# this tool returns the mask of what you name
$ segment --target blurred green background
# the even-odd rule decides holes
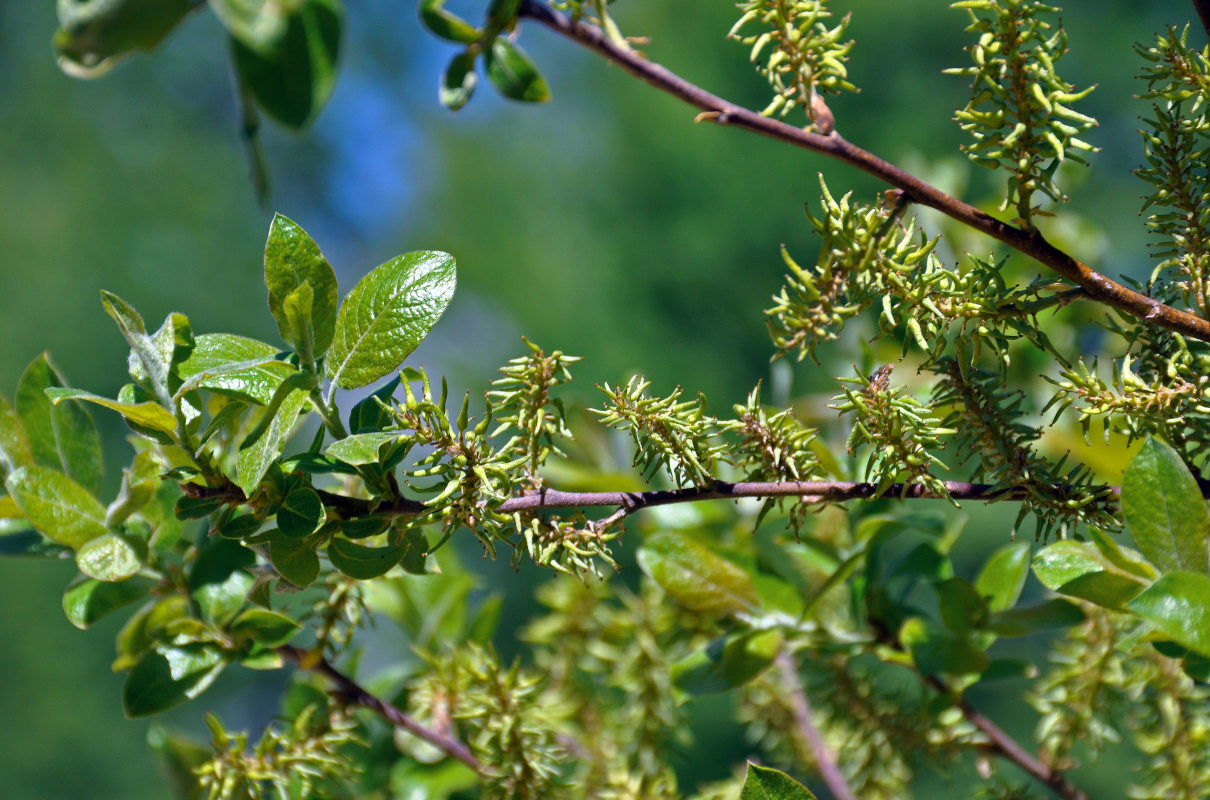
[[[743,133],[692,122],[694,112],[531,23],[522,26],[521,43],[544,70],[555,99],[539,108],[501,101],[484,85],[466,110],[452,116],[436,103],[437,77],[453,51],[421,30],[409,2],[350,2],[341,78],[331,103],[312,129],[299,138],[263,129],[273,183],[272,208],[296,219],[321,244],[347,290],[370,268],[407,249],[444,249],[458,257],[459,292],[444,319],[413,359],[459,386],[481,392],[495,367],[521,350],[520,336],[585,357],[577,373],[576,398],[591,403],[594,384],[645,372],[661,393],[677,385],[706,393],[720,414],[769,373],[771,351],[760,314],[781,281],[780,242],[806,262],[816,247],[801,209],[817,203],[819,171],[835,189],[868,198],[883,187],[850,168]],[[265,301],[260,256],[271,213],[258,208],[248,182],[223,35],[206,9],[194,15],[153,55],[137,57],[97,82],[74,81],[57,70],[49,41],[56,22],[51,2],[0,3],[0,385],[9,394],[26,362],[45,349],[75,385],[112,396],[124,380],[125,345],[99,306],[98,290],[114,290],[156,323],[174,309],[190,314],[195,332],[229,331],[277,341]],[[118,677],[108,671],[116,620],[82,634],[68,626],[58,601],[74,570],[69,564],[4,560],[0,565],[0,789],[4,798],[150,798],[166,796],[145,741],[147,723],[121,718]],[[964,65],[964,14],[933,0],[837,0],[836,11],[853,11],[851,77],[863,92],[833,101],[839,130],[850,140],[900,164],[912,165],[977,201],[993,192],[992,175],[967,171],[951,114],[968,97],[965,79],[941,76],[942,68]],[[1140,185],[1128,172],[1139,162],[1134,42],[1193,16],[1191,3],[1080,0],[1067,3],[1064,18],[1074,48],[1062,72],[1079,85],[1101,85],[1082,108],[1102,121],[1092,140],[1103,149],[1072,191],[1084,255],[1110,276],[1149,271],[1138,212]],[[619,1],[613,8],[625,33],[649,36],[648,55],[720,95],[759,109],[768,100],[765,82],[748,66],[746,48],[723,39],[736,13],[731,3]],[[271,714],[280,678],[242,672],[168,720],[194,730],[204,705],[237,725]],[[862,358],[850,339],[822,366],[794,365],[792,394],[821,410],[836,374]],[[1092,797],[1116,794],[1130,764],[1107,761],[1082,777]],[[1006,514],[974,513],[972,549],[1004,542]],[[700,719],[701,747],[683,757],[685,774],[727,757]],[[116,419],[97,415],[115,454],[126,457]],[[116,488],[121,462],[109,464],[110,487]],[[1028,736],[1028,715],[1008,727]],[[480,3],[450,4],[477,17]]]

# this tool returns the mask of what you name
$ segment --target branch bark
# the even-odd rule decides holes
[[[824,134],[801,129],[738,106],[704,90],[667,69],[613,43],[600,29],[571,19],[536,0],[520,0],[519,16],[531,19],[602,56],[647,83],[703,111],[698,119],[748,130],[808,150],[827,155],[862,170],[905,192],[913,202],[934,208],[964,224],[994,238],[1035,259],[1082,288],[1088,297],[1154,324],[1192,338],[1210,342],[1210,320],[1164,304],[1107,278],[1048,242],[1039,232],[1015,227],[993,217],[845,140],[837,131]],[[1195,0],[1200,13],[1210,0]]]
[[[380,699],[362,687],[323,658],[314,659],[305,651],[290,645],[283,645],[274,649],[282,658],[295,664],[301,669],[310,670],[322,675],[334,684],[348,705],[364,708],[371,711],[392,725],[403,729],[438,748],[447,755],[460,761],[480,774],[484,774],[484,767],[463,743],[445,734],[424,726],[395,706]]]
[[[836,761],[826,746],[818,729],[814,723],[810,706],[798,674],[794,660],[787,652],[781,652],[776,660],[783,684],[790,690],[790,700],[796,723],[800,733],[810,748],[825,784],[836,800],[857,800]]]

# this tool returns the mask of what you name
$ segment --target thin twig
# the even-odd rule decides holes
[[[784,685],[790,692],[790,701],[798,729],[810,748],[822,778],[836,800],[857,800],[836,761],[826,746],[818,729],[814,723],[810,705],[800,681],[795,663],[791,655],[783,651],[775,658]]]
[[[1028,751],[994,722],[977,710],[964,697],[959,697],[956,704],[966,719],[987,737],[992,752],[1012,762],[1045,785],[1057,796],[1066,800],[1088,800],[1087,795],[1068,780],[1064,773],[1046,764]],[[937,676],[930,676],[927,682],[940,692],[950,694],[950,689]]]
[[[424,726],[395,706],[380,699],[359,685],[351,678],[338,670],[323,658],[313,658],[305,651],[290,645],[282,645],[274,650],[283,658],[302,668],[319,673],[336,685],[346,705],[364,708],[371,711],[392,725],[403,729],[436,747],[447,755],[460,761],[480,774],[484,773],[484,767],[463,743],[447,735]]]
[[[932,185],[849,142],[834,131],[827,135],[802,129],[736,105],[710,93],[635,52],[618,47],[598,28],[570,19],[536,0],[520,0],[519,17],[527,17],[603,56],[649,84],[704,111],[697,119],[740,128],[832,157],[856,167],[904,191],[912,201],[933,208],[1028,255],[1084,289],[1090,299],[1101,302],[1154,324],[1196,339],[1210,341],[1210,320],[1172,307],[1113,281],[1048,242],[1039,232],[1017,228],[939,190]]]
[[[1193,0],[1193,4],[1207,33],[1210,34],[1210,0]]]

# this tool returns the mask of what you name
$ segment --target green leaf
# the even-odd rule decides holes
[[[391,415],[384,405],[389,405],[394,393],[401,383],[400,375],[396,376],[368,396],[356,403],[349,412],[349,432],[354,435],[372,432],[379,432],[393,421]]]
[[[546,82],[524,52],[503,36],[497,36],[484,56],[485,66],[488,77],[501,94],[511,99],[528,102],[545,102],[551,98]]]
[[[328,557],[333,566],[349,577],[361,580],[366,580],[378,577],[386,573],[399,562],[408,548],[407,544],[391,547],[366,547],[335,536],[330,542],[327,551]]]
[[[697,650],[671,667],[671,676],[675,687],[691,694],[706,694],[728,691],[748,683],[771,665],[781,650],[784,639],[778,630],[750,631],[717,637],[706,646]]]
[[[899,639],[909,652],[922,675],[942,674],[961,675],[980,673],[990,664],[987,654],[966,636],[956,634],[921,617],[911,617],[904,622],[899,631]]]
[[[451,111],[457,111],[469,102],[478,83],[478,78],[475,71],[475,55],[470,52],[463,52],[454,56],[445,70],[439,90],[439,102]]]
[[[27,436],[35,461],[69,476],[91,492],[100,492],[102,483],[102,464],[99,435],[85,405],[74,400],[54,406],[45,393],[46,389],[65,386],[62,379],[44,353],[29,364],[19,380],[16,395],[16,411]]]
[[[1183,646],[1204,656],[1210,656],[1210,577],[1199,573],[1176,571],[1162,576],[1152,585],[1125,605],[1128,610],[1137,614],[1166,636]]]
[[[256,579],[243,570],[234,570],[220,581],[206,582],[193,589],[192,596],[203,618],[207,621],[220,626],[224,624],[241,610]]]
[[[177,500],[174,507],[174,515],[178,520],[201,519],[205,518],[218,511],[225,503],[220,499],[205,497],[192,497],[185,494]]]
[[[240,540],[251,536],[257,532],[264,522],[257,514],[253,513],[229,518],[217,526],[217,533],[222,537],[229,540]]]
[[[250,641],[267,648],[277,647],[289,641],[301,628],[300,624],[284,615],[265,609],[255,608],[245,610],[234,619],[229,627],[229,631],[236,640]]]
[[[325,451],[326,455],[352,465],[378,463],[380,446],[401,438],[402,434],[397,431],[354,434],[331,444]]]
[[[301,130],[315,118],[326,103],[335,85],[338,59],[342,35],[344,11],[339,0],[302,0],[293,5],[286,22],[286,28],[274,48],[259,52],[234,36],[231,41],[233,57],[240,80],[265,113],[290,129]]]
[[[1121,494],[1123,516],[1140,552],[1163,572],[1178,570],[1205,573],[1210,565],[1210,512],[1194,477],[1175,451],[1163,442],[1149,437],[1131,462],[1124,475]]]
[[[1088,600],[1103,607],[1118,609],[1142,591],[1146,584],[1136,576],[1119,568],[1090,543],[1067,540],[1053,543],[1034,556],[1033,571],[1043,585],[1059,593]]]
[[[314,582],[318,576],[320,568],[319,558],[311,547],[307,546],[304,540],[293,539],[272,531],[269,537],[269,549],[270,561],[282,578],[297,587],[304,588]]]
[[[467,44],[475,42],[481,37],[481,32],[467,21],[443,8],[445,0],[421,0],[419,7],[419,15],[423,25],[431,32],[439,37],[450,41]]]
[[[84,575],[103,581],[113,582],[122,581],[133,576],[142,568],[147,556],[147,546],[143,540],[130,536],[114,532],[109,532],[90,540],[78,548],[76,554],[76,564]]]
[[[739,800],[815,800],[815,795],[802,785],[785,773],[775,769],[761,766],[749,762],[746,776]]]
[[[345,298],[338,315],[334,342],[326,362],[327,376],[339,387],[349,389],[367,385],[395,370],[429,333],[446,308],[455,291],[455,261],[449,254],[432,251],[420,251],[402,255],[376,268],[362,279]]]
[[[945,626],[955,633],[962,634],[976,628],[982,627],[987,618],[988,610],[985,601],[972,584],[962,578],[950,578],[933,583],[934,588],[938,596],[938,608],[940,617]]]
[[[250,338],[228,334],[204,334],[197,337],[192,353],[177,369],[184,382],[177,394],[199,388],[260,405],[267,405],[282,382],[297,370],[292,366],[277,359],[278,351],[269,344]]]
[[[198,696],[210,686],[227,664],[221,652],[214,647],[195,645],[182,647],[167,647],[160,651],[147,652],[135,665],[124,683],[122,699],[124,713],[129,718],[137,718],[165,711]]]
[[[268,422],[262,430],[258,428],[250,437],[259,432],[255,439],[242,445],[237,458],[237,485],[250,497],[271,465],[278,457],[308,399],[308,392],[303,389],[290,389],[288,385],[282,385],[286,393],[275,410],[272,406],[273,400],[265,412]],[[302,373],[297,373],[301,377],[307,377]]]
[[[318,494],[310,487],[300,487],[290,491],[277,512],[276,519],[279,529],[283,535],[297,539],[304,538],[317,531],[324,519],[325,512],[323,504]]]
[[[130,373],[135,382],[142,385],[158,399],[163,400],[169,396],[168,379],[170,363],[164,352],[147,333],[144,321],[136,310],[115,294],[102,290],[101,295],[103,305],[108,314],[112,317],[131,348]]]
[[[978,595],[986,599],[988,612],[999,612],[1014,606],[1020,595],[1028,575],[1030,559],[1030,544],[1023,542],[1009,544],[1000,548],[987,559],[975,582],[974,587]]]
[[[741,567],[717,555],[698,542],[680,533],[664,532],[648,537],[638,551],[637,560],[640,568],[677,602],[693,611],[709,616],[722,617],[741,612],[753,612],[757,609],[759,600],[751,578]]]
[[[264,255],[265,281],[269,295],[269,305],[283,339],[308,361],[322,357],[332,343],[338,304],[338,289],[336,275],[317,245],[299,225],[285,216],[276,213],[271,224]],[[292,322],[285,308],[287,299],[296,295],[304,286],[309,287],[310,303],[295,302],[299,307],[298,320]]]
[[[57,4],[60,27],[54,33],[53,44],[59,56],[59,65],[66,74],[79,78],[94,78],[103,75],[124,57],[136,50],[151,51],[192,10],[194,3],[189,0],[73,0]]]
[[[71,549],[55,543],[42,534],[34,530],[27,528],[10,532],[0,532],[0,557],[29,557],[58,559],[72,557]]]
[[[5,397],[0,394],[0,480],[6,478],[8,474],[20,467],[31,465],[35,463],[30,443],[17,412]]]
[[[38,530],[57,543],[76,549],[107,532],[104,507],[90,492],[68,477],[54,470],[39,465],[20,468],[6,479],[6,487],[28,521]]]
[[[62,601],[63,610],[67,618],[72,625],[82,630],[110,613],[147,596],[151,589],[155,586],[155,582],[144,578],[135,578],[119,582],[105,582],[90,577],[71,585],[64,594]]]
[[[1019,608],[1012,608],[994,613],[988,621],[988,629],[995,634],[1008,637],[1023,636],[1046,631],[1071,627],[1084,621],[1085,615],[1079,607],[1065,600],[1054,598],[1037,605]]]
[[[278,46],[287,28],[287,5],[277,0],[209,0],[209,6],[227,31],[249,49],[267,56],[271,55]]]
[[[69,388],[52,388],[45,390],[53,405],[57,405],[64,401],[79,400],[92,403],[117,412],[129,421],[143,427],[171,435],[176,431],[177,421],[173,413],[155,402],[146,402],[134,404],[122,403],[81,390]]]

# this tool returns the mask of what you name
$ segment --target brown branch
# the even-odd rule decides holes
[[[1087,795],[1071,783],[1063,773],[1046,764],[1028,751],[994,722],[973,707],[965,698],[959,697],[956,704],[966,719],[988,738],[990,751],[1014,763],[1024,771],[1045,785],[1057,796],[1065,800],[1088,800]],[[951,694],[950,689],[937,676],[930,676],[927,682],[942,694]]]
[[[814,723],[809,703],[800,681],[794,659],[784,651],[777,656],[776,661],[783,683],[790,693],[790,701],[796,725],[811,750],[823,780],[836,800],[857,800],[849,786],[835,759],[827,748],[818,729]]]
[[[1193,4],[1200,18],[1204,28],[1209,35],[1210,33],[1210,0],[1193,0]]]
[[[1084,289],[1088,297],[1167,329],[1204,341],[1210,341],[1210,320],[1164,304],[1107,278],[1048,242],[1040,233],[1012,226],[948,194],[842,138],[838,132],[824,134],[801,129],[738,106],[708,92],[637,53],[617,46],[599,29],[567,17],[535,0],[520,0],[519,17],[527,17],[601,55],[643,81],[705,112],[697,118],[750,131],[828,156],[858,168],[904,191],[912,201],[935,209],[1028,255]]]
[[[484,767],[463,743],[443,733],[424,726],[395,706],[376,697],[321,657],[315,658],[307,652],[291,645],[283,645],[274,649],[280,656],[301,668],[321,674],[336,686],[345,704],[370,710],[390,724],[403,729],[436,747],[447,755],[460,761],[480,774],[484,773]]]

